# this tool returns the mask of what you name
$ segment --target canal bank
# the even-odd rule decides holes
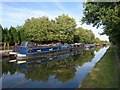
[[[118,56],[119,66],[119,70],[118,68],[119,72],[119,77],[118,80],[119,78],[118,84],[120,85],[120,47],[119,49]],[[119,87],[120,90],[120,86]]]
[[[115,49],[115,53],[118,66],[118,87],[120,90],[120,47],[116,47]]]
[[[110,47],[107,51],[106,53],[96,65],[88,74],[84,79],[81,84],[80,88],[118,88],[118,67],[116,57],[114,51],[114,47]]]

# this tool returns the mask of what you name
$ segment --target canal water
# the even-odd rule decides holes
[[[108,47],[99,47],[94,49],[88,50],[78,51],[64,54],[47,58],[47,57],[38,58],[29,60],[18,61],[10,60],[12,58],[6,58],[9,59],[9,60],[5,62],[2,62],[2,73],[1,77],[2,83],[2,88],[78,88],[82,81],[89,72],[101,58],[105,53],[107,51]],[[3,59],[5,59],[4,57]],[[21,62],[23,63],[20,63]]]

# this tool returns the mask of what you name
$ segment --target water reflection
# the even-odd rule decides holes
[[[104,54],[107,48],[104,48],[100,49],[100,48],[95,50],[96,52],[95,54],[93,50],[87,51],[87,50],[80,52],[73,52],[57,56],[51,57],[52,58],[48,58],[42,57],[44,58],[38,58],[34,60],[27,60],[27,62],[22,64],[17,64],[17,62],[11,62],[13,63],[7,62],[3,62],[2,79],[3,77],[3,88],[5,88],[10,87],[8,88],[15,87],[27,87],[31,88],[38,87],[59,87],[59,88],[66,87],[74,87],[72,88],[78,87],[80,80],[82,80],[89,71],[95,64],[94,60],[97,62],[100,58],[98,57],[101,57],[101,53],[103,53]],[[11,84],[8,82],[12,82]],[[98,58],[95,57],[97,56]],[[88,68],[90,69],[87,69]],[[10,79],[11,78],[13,79]]]

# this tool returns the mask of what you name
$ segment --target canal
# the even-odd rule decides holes
[[[47,58],[47,57],[38,58],[29,60],[15,61],[11,59],[13,58],[7,58],[8,59],[10,60],[3,62],[2,63],[2,74],[0,80],[2,80],[2,88],[78,88],[82,81],[89,72],[101,58],[105,53],[107,51],[108,47],[97,47],[97,48],[89,50],[78,51],[64,54],[52,57]],[[3,60],[6,59],[5,57]],[[23,63],[20,63],[21,62]]]

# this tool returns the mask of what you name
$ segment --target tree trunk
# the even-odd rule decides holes
[[[7,43],[7,48],[9,51],[9,43]]]

